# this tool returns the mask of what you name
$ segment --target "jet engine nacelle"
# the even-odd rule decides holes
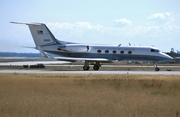
[[[69,52],[75,52],[73,53],[80,52],[87,52],[89,49],[89,45],[80,45],[68,44],[70,45],[60,46],[59,45],[58,50],[61,50]]]

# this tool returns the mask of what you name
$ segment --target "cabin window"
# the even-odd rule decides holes
[[[98,53],[101,53],[101,50],[97,50]]]
[[[105,53],[109,53],[109,50],[105,50]]]
[[[128,51],[128,54],[132,54],[132,51]]]
[[[124,51],[120,51],[121,54],[124,54]]]
[[[113,54],[116,54],[116,50],[113,50]]]

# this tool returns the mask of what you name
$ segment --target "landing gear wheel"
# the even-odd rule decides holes
[[[159,71],[160,70],[157,66],[155,69],[155,71]]]
[[[93,68],[95,70],[99,70],[99,66],[98,65],[94,65]]]
[[[88,66],[83,66],[83,70],[87,71],[87,69],[88,71],[90,67]]]

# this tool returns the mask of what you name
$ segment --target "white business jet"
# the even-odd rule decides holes
[[[58,56],[60,57],[53,57],[56,59],[62,61],[71,61],[69,62],[83,61],[84,63],[83,69],[85,70],[89,70],[90,68],[90,64],[93,65],[93,69],[95,70],[99,70],[99,67],[100,69],[102,63],[111,63],[115,61],[121,61],[125,60],[134,61],[143,61],[154,62],[155,66],[155,71],[159,71],[158,63],[161,62],[166,62],[172,60],[172,57],[164,53],[163,53],[156,48],[154,47],[133,46],[121,46],[121,44],[117,45],[88,44],[84,44],[69,42],[65,41],[57,40],[45,24],[41,23],[26,23],[10,22],[13,23],[20,24],[24,24],[28,25],[33,38],[36,46],[37,47],[34,48],[39,50],[43,57],[48,57],[46,53],[50,53]]]

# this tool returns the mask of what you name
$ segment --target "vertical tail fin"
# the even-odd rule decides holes
[[[47,27],[45,24],[41,23],[25,23],[11,22],[12,23],[20,24],[24,24],[28,25],[34,41],[37,48],[40,46],[44,45],[55,44],[53,43],[58,43],[58,42],[54,36],[51,32]]]
[[[28,25],[31,32],[33,38],[37,48],[39,46],[46,45],[56,43],[57,43],[57,41],[54,36],[50,31],[45,24],[26,24]]]

